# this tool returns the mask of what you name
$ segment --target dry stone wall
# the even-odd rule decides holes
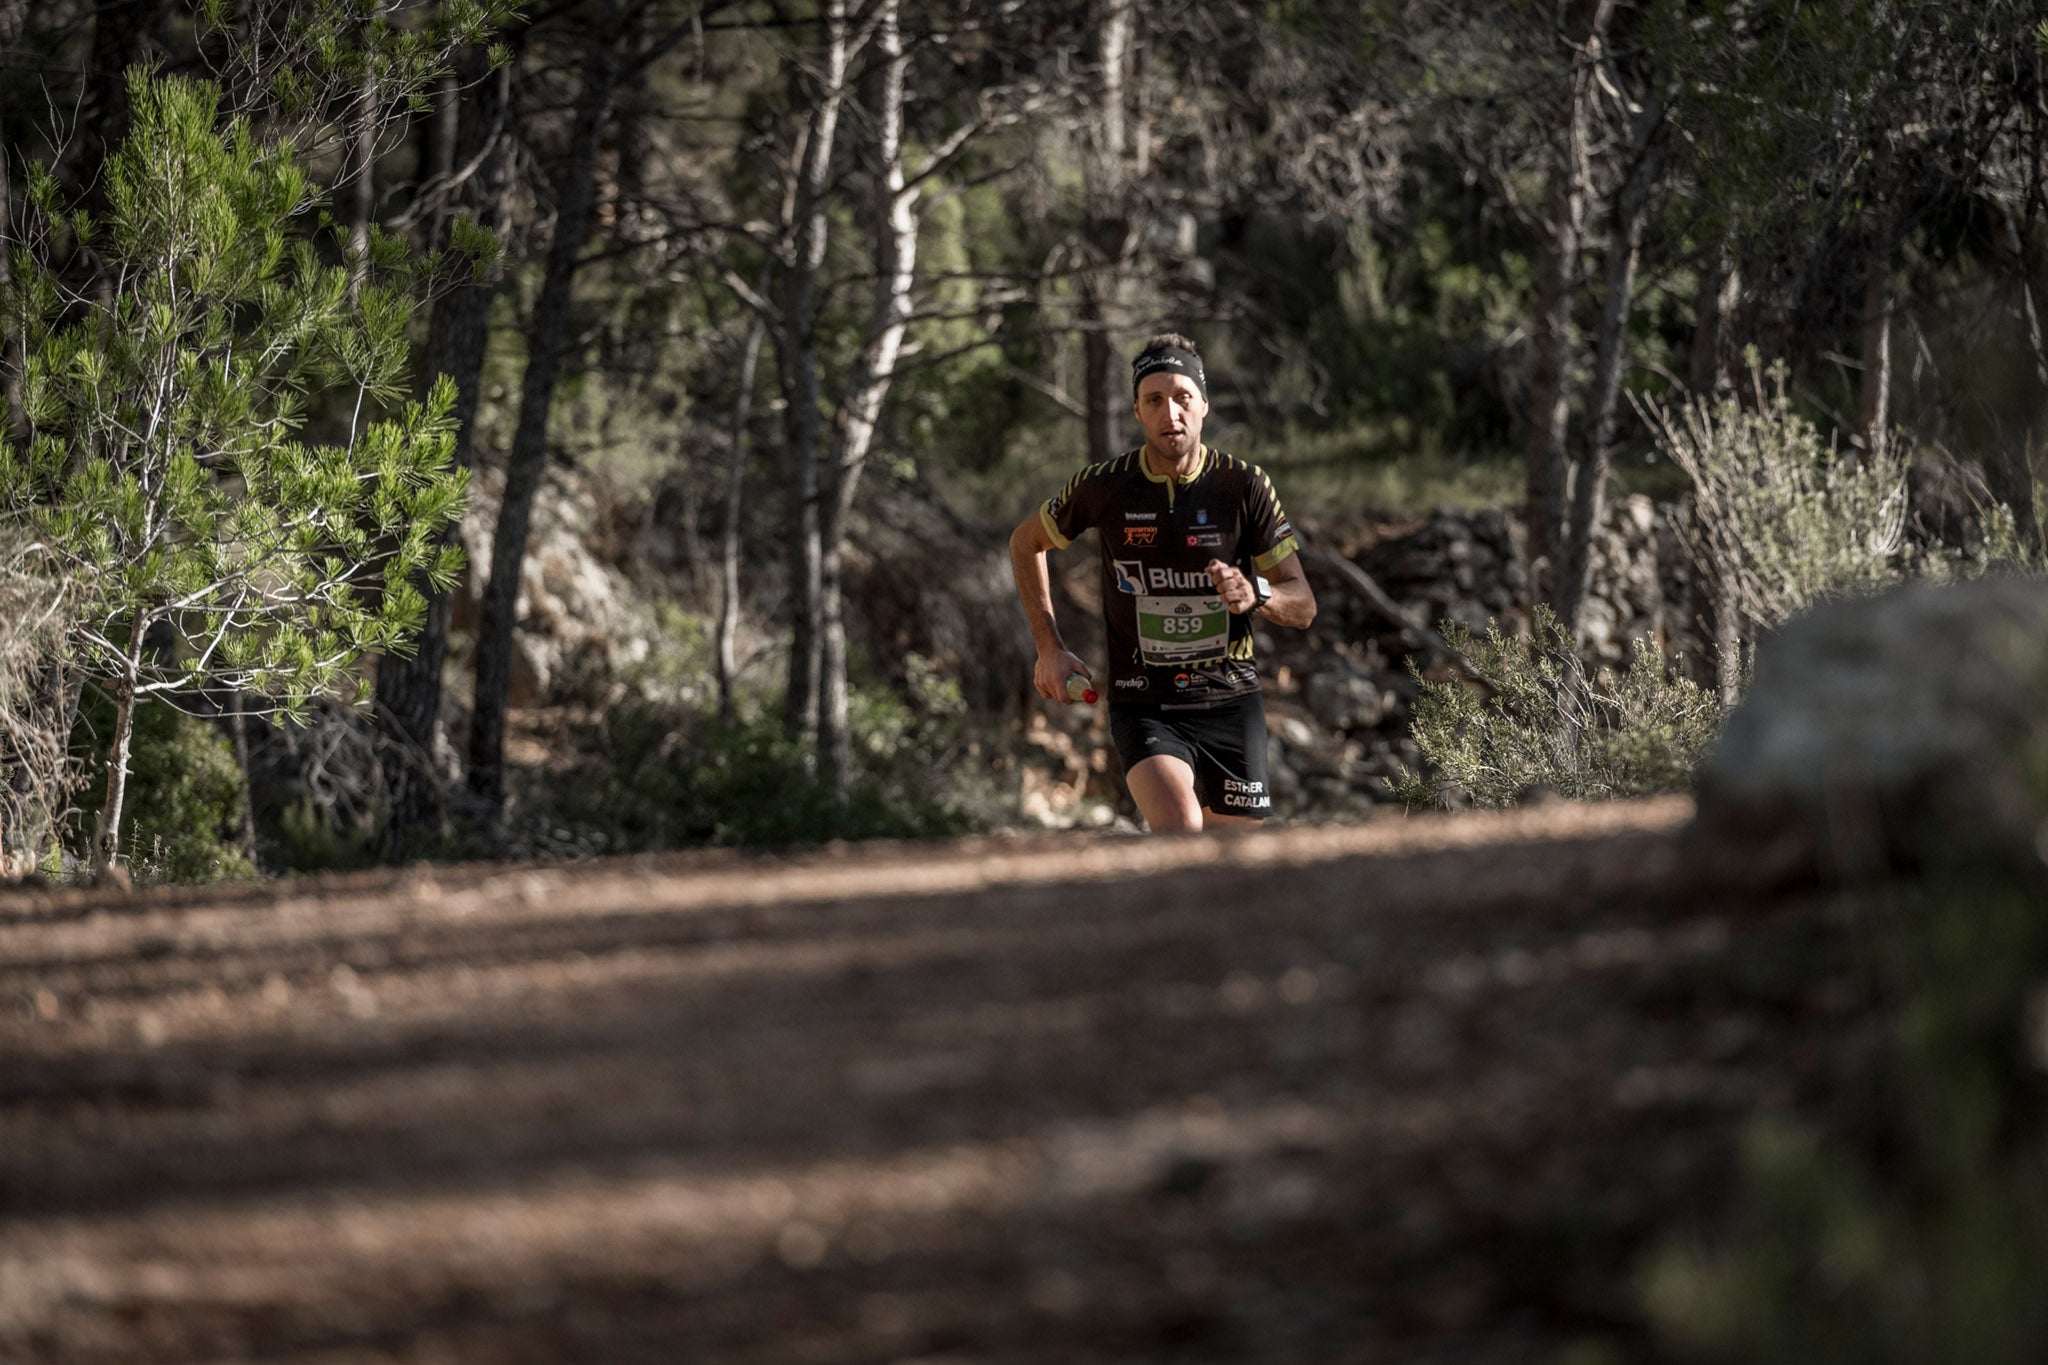
[[[1432,682],[1452,676],[1448,664],[1410,629],[1311,562],[1311,580],[1318,593],[1319,619],[1308,632],[1262,629],[1257,641],[1267,669],[1276,808],[1295,818],[1345,818],[1390,798],[1386,781],[1421,760],[1409,736],[1417,688],[1407,669],[1411,658]],[[1451,620],[1481,634],[1493,621],[1512,633],[1527,632],[1532,622],[1532,580],[1520,518],[1507,510],[1442,508],[1416,524],[1352,550],[1345,556],[1371,576],[1411,620],[1435,626]],[[1613,502],[1592,546],[1593,581],[1585,629],[1589,655],[1598,665],[1623,666],[1634,639],[1647,638],[1698,676],[1706,664],[1694,618],[1689,568],[1672,511],[1638,495]]]
[[[869,529],[881,554],[855,554],[848,566],[850,631],[856,648],[888,670],[911,657],[958,681],[970,710],[1023,739],[1017,755],[992,754],[990,761],[1017,786],[1022,817],[1046,824],[1101,823],[1133,814],[1108,740],[1105,708],[1042,706],[1030,690],[1031,646],[1017,610],[1004,547],[925,523],[914,537],[879,524]],[[663,642],[657,600],[678,599],[687,614],[708,620],[713,604],[691,599],[689,585],[704,578],[676,537],[655,534],[650,508],[625,505],[600,483],[575,470],[551,469],[537,496],[528,555],[522,571],[511,700],[515,706],[601,707],[674,671],[647,666]],[[1351,818],[1390,798],[1386,781],[1421,760],[1409,736],[1417,688],[1407,669],[1411,656],[1432,680],[1450,676],[1447,665],[1406,628],[1310,561],[1320,615],[1308,632],[1261,627],[1256,640],[1265,675],[1276,811],[1295,820]],[[1348,558],[1376,580],[1412,620],[1526,631],[1531,619],[1531,577],[1519,518],[1503,509],[1449,509],[1347,546],[1333,529],[1308,528],[1310,544]],[[1667,653],[1702,658],[1693,628],[1689,576],[1671,514],[1643,497],[1614,502],[1595,542],[1588,635],[1597,661],[1621,664],[1633,638],[1652,637]],[[1070,644],[1088,658],[1101,659],[1093,550],[1085,547],[1056,558],[1056,592]],[[480,470],[463,538],[472,565],[453,618],[457,632],[472,630],[489,561],[499,479]],[[670,701],[709,698],[708,676],[669,679]]]

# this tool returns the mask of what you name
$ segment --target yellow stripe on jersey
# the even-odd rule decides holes
[[[1052,513],[1052,500],[1048,501],[1040,506],[1039,513],[1042,525],[1055,548],[1064,550],[1070,546],[1071,542],[1068,538],[1061,534]]]
[[[1289,535],[1263,554],[1254,557],[1255,567],[1262,572],[1268,570],[1300,549],[1299,542],[1295,536]]]
[[[1074,475],[1058,494],[1039,507],[1041,521],[1056,548],[1063,549],[1070,547],[1071,540],[1061,533],[1052,508],[1065,505],[1086,481],[1094,477],[1127,472],[1142,453],[1141,448],[1108,460],[1087,466]]]

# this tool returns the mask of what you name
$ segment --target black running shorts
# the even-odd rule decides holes
[[[1126,773],[1138,762],[1158,754],[1173,755],[1193,768],[1199,804],[1216,813],[1262,819],[1270,813],[1270,792],[1267,780],[1267,730],[1261,696],[1255,692],[1207,708],[1189,709],[1146,703],[1113,703],[1110,708],[1111,734]]]

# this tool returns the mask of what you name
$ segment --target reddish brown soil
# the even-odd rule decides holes
[[[1812,918],[1788,906],[1731,910],[1671,890],[1683,801],[1373,823],[1194,841],[1073,838],[871,849],[787,859],[694,858],[533,869],[443,869],[203,894],[0,897],[0,1358],[8,1361],[951,1362],[1546,1360],[1582,1337],[1647,1351],[1630,1278],[1652,1224],[1717,1197],[1733,1131],[1756,1107],[1789,1105],[1819,1067],[1829,1000],[1767,968]]]

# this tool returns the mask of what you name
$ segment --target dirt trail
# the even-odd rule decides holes
[[[204,894],[14,896],[0,913],[0,1360],[1003,1362],[1545,1359],[1575,1338],[1637,1329],[1626,1272],[1650,1221],[1720,1188],[1729,1134],[1757,1105],[1789,1105],[1818,1065],[1830,1004],[1760,968],[1811,919],[1794,907],[1728,909],[1671,891],[1682,800],[1371,824],[1206,840],[1064,839],[865,849],[779,861],[707,856],[540,869],[436,869]]]

